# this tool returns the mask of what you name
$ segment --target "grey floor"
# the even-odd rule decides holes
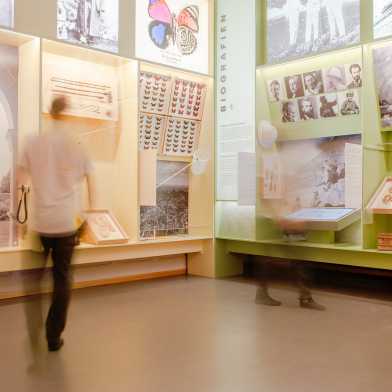
[[[25,310],[35,312],[36,301],[0,304],[0,345],[1,349],[0,378],[1,391],[8,392],[69,392],[135,391],[140,392],[229,392],[233,391],[254,392],[324,392],[388,392],[392,390],[392,302],[318,291],[314,297],[329,308],[325,313],[299,309],[295,291],[287,287],[273,288],[272,294],[285,302],[281,308],[268,308],[253,303],[256,288],[254,283],[243,280],[236,281],[178,278],[77,291],[74,295],[65,337],[66,343],[60,353],[47,353],[44,346],[31,350],[26,325]]]

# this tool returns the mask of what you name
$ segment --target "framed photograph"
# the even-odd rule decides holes
[[[267,0],[267,44],[268,50],[267,54],[269,63],[277,63],[335,49],[353,45],[360,42],[360,0]]]
[[[57,0],[57,38],[65,41],[111,52],[117,53],[119,48],[118,40],[119,30],[119,0]]]
[[[339,114],[339,105],[338,98],[337,94],[326,94],[318,97],[319,99],[319,116],[322,118],[330,118],[337,117]]]
[[[282,103],[282,122],[285,123],[295,123],[295,122],[299,121],[299,117],[298,104],[296,100],[291,100],[293,101],[286,101]]]
[[[376,214],[392,214],[392,177],[386,177],[373,196],[368,204],[367,209]]]
[[[318,110],[317,97],[311,96],[313,97],[308,97],[302,98],[298,100],[299,114],[300,120],[306,121],[309,120],[313,120],[318,119]]]
[[[343,91],[347,89],[347,85],[346,70],[344,65],[338,65],[327,68],[323,70],[324,87],[326,93],[334,92]]]
[[[303,74],[304,88],[305,92],[305,96],[312,96],[322,94],[325,92],[324,87],[322,72],[321,70],[317,70],[317,71],[308,72]]]
[[[105,245],[114,244],[127,243],[129,239],[119,223],[111,212],[107,210],[90,210],[85,212],[86,218],[85,228],[82,235],[81,240],[84,242],[99,245]]]
[[[15,169],[16,153],[18,142],[17,127],[18,129],[18,83],[19,85],[18,67],[19,61],[18,48],[6,45],[0,45],[0,56],[2,65],[0,68],[0,247],[11,247],[17,245],[17,230],[15,220],[10,219],[10,214],[14,211],[17,200],[17,193],[15,179]]]
[[[1,27],[12,28],[14,27],[14,0],[0,0],[0,25]]]
[[[167,161],[158,161],[157,167],[156,202],[156,206],[140,206],[140,223],[139,236],[141,240],[146,240],[169,236],[184,235],[188,234],[189,216],[189,164],[185,162]]]
[[[346,65],[346,72],[347,84],[346,88],[349,89],[354,89],[361,88],[362,86],[362,64],[358,62],[359,63],[354,63]]]
[[[267,87],[269,99],[270,102],[280,102],[286,99],[284,84],[282,79],[273,79],[268,81],[267,82]]]
[[[373,0],[373,34],[375,39],[382,38],[392,35],[392,4],[391,0]]]
[[[294,75],[286,77],[285,78],[285,87],[288,100],[289,99],[297,98],[305,96],[304,95],[304,89],[303,84],[302,77],[299,73],[298,75]]]
[[[340,114],[343,116],[353,115],[357,115],[360,114],[360,104],[359,95],[357,90],[349,90],[344,92],[340,92],[338,95]]]
[[[392,56],[392,44],[387,46],[381,47],[373,50],[373,55],[375,78],[378,97],[379,105],[379,111],[381,119],[381,128],[392,128],[392,70],[391,66]]]

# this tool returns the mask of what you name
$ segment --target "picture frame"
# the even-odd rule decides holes
[[[366,209],[374,214],[392,214],[392,176],[390,176],[385,178],[369,202]]]
[[[121,244],[129,242],[129,238],[124,230],[113,214],[108,210],[103,209],[99,210],[88,210],[84,212],[86,218],[80,241],[90,244],[99,245]]]

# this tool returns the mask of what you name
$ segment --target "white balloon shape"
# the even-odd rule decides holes
[[[262,120],[259,124],[257,133],[257,137],[259,144],[263,147],[268,149],[272,148],[277,139],[278,135],[278,131],[277,130],[270,122]]]

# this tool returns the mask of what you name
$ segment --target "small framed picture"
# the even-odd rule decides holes
[[[360,104],[358,90],[347,90],[349,91],[342,92],[338,94],[340,113],[342,116],[355,115],[359,115],[360,113]]]
[[[361,88],[362,86],[362,64],[360,63],[354,63],[346,65],[346,66],[347,89],[352,89]]]
[[[84,229],[82,233],[81,240],[84,242],[96,245],[103,245],[127,243],[129,239],[119,223],[109,210],[90,210],[85,212],[86,220]]]
[[[305,96],[310,96],[322,94],[325,92],[324,87],[322,72],[321,70],[317,70],[317,71],[308,72],[303,74],[304,86],[305,92]]]
[[[299,117],[298,104],[297,100],[291,100],[293,101],[288,101],[282,102],[281,112],[282,118],[282,122],[285,123],[294,123],[298,121],[299,121]]]
[[[283,80],[279,79],[271,79],[273,80],[268,80],[267,84],[269,100],[271,102],[280,102],[287,98],[286,97]]]
[[[313,120],[318,119],[318,112],[317,97],[311,96],[312,97],[308,97],[300,99],[298,103],[300,120],[306,121],[309,120]]]
[[[339,66],[334,66],[327,68],[323,70],[324,82],[324,88],[326,93],[336,92],[343,91],[347,89],[347,83],[346,70],[344,65],[337,65]]]
[[[339,114],[339,107],[338,98],[337,94],[327,94],[319,96],[319,113],[321,118],[328,118],[337,117]]]
[[[304,96],[304,88],[302,79],[302,75],[298,74],[300,75],[294,75],[286,77],[285,78],[285,85],[287,96],[288,99],[292,99],[302,97]]]

